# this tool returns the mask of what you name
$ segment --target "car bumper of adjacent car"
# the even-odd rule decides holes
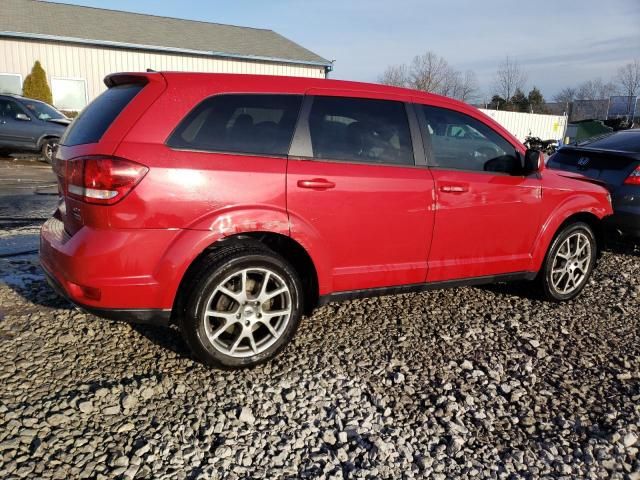
[[[640,205],[636,207],[624,208],[614,208],[614,214],[605,218],[605,224],[611,233],[618,237],[640,240]]]
[[[170,305],[163,305],[161,299],[165,297],[162,284],[153,277],[151,264],[144,262],[138,252],[162,252],[164,244],[169,242],[173,234],[169,231],[98,231],[84,227],[71,238],[66,234],[62,222],[56,218],[51,218],[42,226],[40,240],[40,262],[48,282],[56,292],[84,310],[104,318],[128,321],[136,323],[168,324],[171,313]]]

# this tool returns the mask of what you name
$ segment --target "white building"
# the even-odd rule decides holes
[[[103,79],[107,74],[120,71],[166,70],[262,74],[300,76],[322,78],[331,70],[332,63],[271,30],[250,28],[178,19],[31,0],[0,0],[0,93],[21,93],[23,82],[36,60],[40,61],[47,74],[55,105],[58,109],[78,111],[105,89]]]

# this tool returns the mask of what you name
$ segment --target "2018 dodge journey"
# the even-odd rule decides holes
[[[62,137],[54,164],[62,196],[58,211],[42,226],[40,261],[53,287],[81,308],[107,318],[178,324],[193,353],[206,363],[230,367],[249,366],[271,358],[290,341],[303,314],[330,300],[510,280],[535,280],[549,300],[572,300],[586,285],[600,249],[601,220],[613,212],[607,190],[576,173],[546,170],[540,153],[525,149],[517,139],[474,107],[444,97],[387,86],[320,79],[238,75],[151,72],[114,74],[105,79],[108,90],[87,107]]]

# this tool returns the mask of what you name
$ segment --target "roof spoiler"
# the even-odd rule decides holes
[[[161,73],[155,72],[123,72],[121,73],[115,73],[107,75],[104,80],[105,85],[110,88],[120,85],[129,84],[146,84],[152,82],[157,82],[166,83]]]

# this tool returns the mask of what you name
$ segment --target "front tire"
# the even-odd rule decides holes
[[[538,278],[544,295],[548,299],[554,301],[566,301],[576,298],[585,287],[596,263],[597,255],[597,244],[593,230],[587,223],[577,222],[567,226],[557,234],[548,251],[541,271]]]
[[[302,313],[302,284],[296,271],[284,258],[260,244],[251,242],[241,242],[217,249],[203,259],[187,287],[192,291],[188,296],[185,310],[179,321],[182,333],[191,350],[200,360],[209,365],[230,368],[250,367],[269,360],[278,354],[289,342],[297,329]]]

